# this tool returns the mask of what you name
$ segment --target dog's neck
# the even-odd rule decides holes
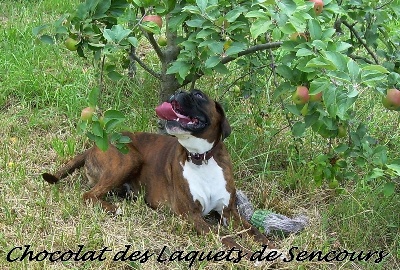
[[[187,159],[197,165],[200,165],[207,162],[212,156],[213,158],[214,151],[213,151],[218,142],[211,142],[211,143],[204,139],[195,137],[191,135],[177,135],[176,137],[181,145],[186,149],[187,155]]]
[[[192,153],[188,151],[187,152],[187,160],[191,162],[196,165],[208,164],[208,160],[212,158],[214,154],[215,145],[213,148],[206,152],[201,154],[197,153]]]

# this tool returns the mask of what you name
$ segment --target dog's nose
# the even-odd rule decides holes
[[[170,102],[177,99],[178,97],[179,96],[186,93],[185,92],[185,91],[181,89],[177,90],[173,95],[171,95],[168,101],[169,102]]]

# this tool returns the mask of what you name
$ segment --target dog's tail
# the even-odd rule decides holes
[[[55,173],[53,174],[47,173],[43,173],[42,176],[44,180],[51,184],[55,184],[56,183],[70,174],[76,169],[81,168],[85,163],[85,159],[87,155],[89,150],[86,150],[86,151],[78,155],[71,160],[67,163]]]

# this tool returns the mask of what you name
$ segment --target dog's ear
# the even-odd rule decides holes
[[[215,102],[217,111],[218,111],[221,116],[221,124],[222,140],[223,140],[228,137],[231,133],[232,130],[230,125],[225,115],[225,113],[222,106],[217,102]]]

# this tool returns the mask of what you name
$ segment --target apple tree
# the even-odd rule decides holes
[[[239,69],[246,75],[233,79],[226,90],[228,94],[234,90],[246,95],[257,97],[263,87],[267,87],[272,94],[271,103],[282,108],[295,139],[301,139],[307,129],[311,129],[329,142],[329,149],[311,162],[316,183],[320,185],[325,179],[334,186],[340,181],[357,175],[349,170],[348,163],[355,162],[369,169],[369,179],[381,177],[389,179],[400,174],[400,165],[386,158],[387,148],[377,144],[368,134],[366,125],[360,122],[356,127],[352,121],[357,113],[355,104],[364,91],[373,91],[378,102],[390,110],[400,110],[400,99],[396,89],[400,89],[400,33],[396,28],[400,10],[400,0],[372,1],[348,0],[219,0],[183,0],[179,1],[129,0],[87,0],[77,6],[75,13],[64,15],[54,23],[40,26],[34,29],[34,34],[45,43],[65,42],[65,46],[82,57],[91,57],[101,75],[98,89],[93,90],[89,99],[93,108],[101,94],[103,74],[116,81],[126,74],[133,77],[138,66],[160,81],[160,100],[164,100],[181,87],[195,87],[198,78],[215,73],[230,74]],[[122,148],[127,139],[113,132],[116,125],[123,120],[123,115],[113,110],[101,121],[101,116],[94,115],[87,135],[98,144],[106,147],[109,136]],[[155,70],[136,53],[137,49],[144,44],[150,44],[160,63],[159,70]],[[129,61],[118,62],[113,55],[125,53]],[[394,190],[390,179],[386,189],[388,194]],[[83,121],[82,129],[88,129],[87,121]]]

